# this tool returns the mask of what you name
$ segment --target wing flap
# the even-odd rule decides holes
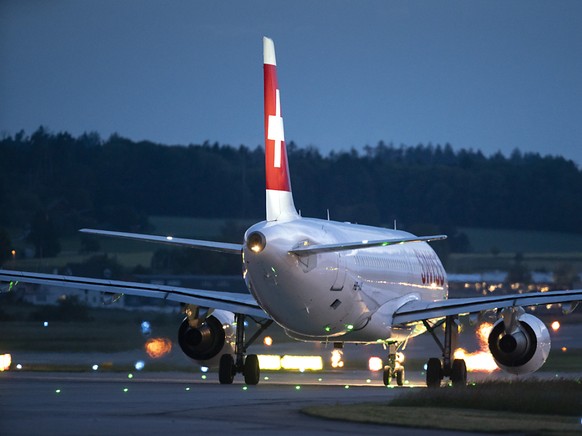
[[[210,241],[199,240],[183,238],[177,238],[170,236],[161,236],[122,232],[111,231],[92,229],[81,229],[80,232],[88,234],[122,238],[142,241],[160,243],[171,245],[185,246],[191,248],[202,249],[240,255],[242,248],[242,244],[227,243]]]
[[[361,241],[330,244],[307,245],[297,247],[289,251],[289,253],[299,256],[307,256],[319,253],[343,251],[358,249],[373,248],[407,243],[420,242],[424,242],[447,239],[447,235],[432,235],[434,236],[429,236],[402,238],[395,239],[391,238],[379,240],[367,241]]]
[[[102,292],[117,293],[162,299],[213,308],[263,318],[269,318],[250,294],[242,294],[159,285],[144,283],[107,280],[61,275],[32,273],[28,272],[0,270],[0,282],[12,282],[16,281],[26,283],[66,287],[78,289]]]
[[[496,309],[515,306],[531,306],[543,304],[549,304],[564,303],[576,301],[582,301],[582,290],[571,290],[569,291],[562,291],[540,292],[499,296],[451,299],[432,302],[427,302],[418,300],[409,302],[400,307],[395,313],[393,317],[393,324],[403,324],[452,315],[465,314],[479,312],[485,310]]]

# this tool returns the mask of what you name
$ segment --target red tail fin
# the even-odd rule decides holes
[[[263,40],[264,50],[264,102],[265,154],[267,202],[266,206],[267,220],[271,221],[294,218],[298,216],[292,198],[287,155],[285,143],[283,119],[281,111],[280,92],[277,79],[275,51],[273,41],[265,36]]]

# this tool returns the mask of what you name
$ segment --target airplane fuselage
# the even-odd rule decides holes
[[[393,331],[391,321],[392,313],[406,302],[413,300],[433,301],[447,297],[448,285],[444,269],[434,250],[426,242],[298,256],[288,252],[300,246],[327,244],[357,240],[364,241],[385,238],[397,239],[414,236],[402,231],[317,219],[298,218],[285,221],[263,221],[246,230],[245,241],[254,233],[262,235],[264,240],[259,253],[246,244],[243,249],[243,273],[248,289],[266,312],[293,337],[305,340],[334,340],[361,342],[374,342],[380,340],[401,339],[410,335],[412,330]]]

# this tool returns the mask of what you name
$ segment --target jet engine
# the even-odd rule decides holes
[[[188,318],[184,319],[179,329],[178,336],[178,341],[182,350],[187,356],[196,361],[202,366],[213,367],[217,367],[221,356],[224,354],[234,354],[235,330],[233,326],[234,320],[234,314],[226,311],[216,310],[211,315],[207,317],[196,327],[192,327],[189,322]]]
[[[539,369],[546,362],[551,346],[551,342],[548,330],[542,321],[530,314],[523,314],[516,316],[515,321],[510,323],[503,319],[499,319],[495,324],[488,338],[489,349],[497,365],[505,371],[516,375],[530,373]]]

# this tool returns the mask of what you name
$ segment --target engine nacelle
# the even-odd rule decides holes
[[[191,328],[186,317],[179,328],[178,337],[178,341],[182,350],[187,356],[196,361],[202,366],[211,367],[217,367],[221,356],[224,354],[234,354],[235,330],[233,326],[234,320],[234,314],[230,312],[219,310],[215,310],[210,317],[209,315],[202,324],[196,328]]]
[[[506,334],[503,319],[498,320],[493,327],[488,339],[489,349],[497,365],[505,371],[514,374],[525,374],[533,372],[539,369],[545,362],[549,354],[551,346],[551,342],[549,332],[544,323],[533,315],[523,314],[518,317],[517,328],[510,334]]]

